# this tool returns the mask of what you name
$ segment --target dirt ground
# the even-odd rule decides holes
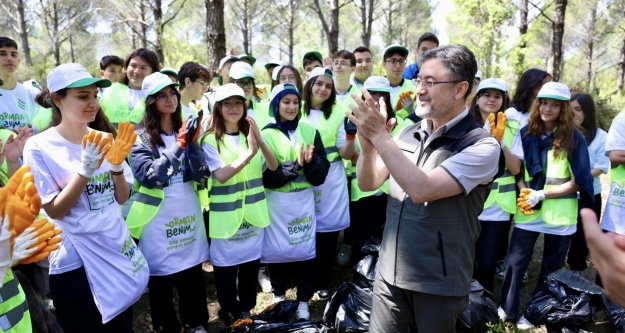
[[[206,283],[206,289],[208,297],[208,306],[210,319],[209,324],[209,332],[220,332],[226,327],[217,315],[219,307],[215,289],[212,268],[211,264],[204,264],[204,275]],[[540,269],[542,256],[543,240],[542,235],[537,242],[529,269],[529,281],[524,286],[522,290],[521,302],[522,306],[528,301],[535,286]],[[135,332],[140,333],[152,333],[151,320],[149,312],[149,305],[147,293],[133,306],[134,316],[134,324]],[[352,281],[352,268],[355,262],[343,267],[335,266],[333,274],[333,284],[332,288],[336,288],[342,281]],[[274,295],[270,293],[263,293],[259,287],[257,297],[257,306],[252,312],[253,315],[259,313],[267,306],[271,304]],[[321,321],[326,302],[317,300],[315,295],[311,301],[310,307],[311,313],[311,320]],[[609,186],[609,179],[607,175],[603,175],[601,178],[604,190],[602,194],[604,203],[606,202]],[[582,275],[593,282],[596,274],[596,273],[590,262],[590,267],[585,270]],[[501,281],[496,280],[495,287],[495,295],[497,300],[500,300],[501,286]],[[293,288],[288,290],[287,295],[287,299],[295,299],[295,289]],[[544,327],[537,327],[525,332],[548,332]]]

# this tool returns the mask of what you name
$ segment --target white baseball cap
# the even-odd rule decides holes
[[[58,66],[52,70],[50,72],[47,77],[47,84],[48,88],[51,93],[67,88],[78,88],[88,86],[94,84],[99,88],[105,88],[111,86],[111,81],[100,78],[95,78],[81,65],[77,63],[66,63]]]
[[[219,87],[215,93],[215,101],[220,102],[228,98],[233,97],[239,97],[244,100],[246,100],[245,94],[242,88],[237,85],[233,83],[229,83]]]
[[[145,77],[142,84],[142,93],[145,99],[149,96],[157,93],[164,88],[168,86],[179,86],[179,83],[173,81],[165,74],[159,72],[155,72]]]
[[[565,101],[570,101],[571,95],[569,87],[565,84],[558,82],[549,82],[544,84],[538,93],[537,98],[544,98],[560,100]]]
[[[479,79],[477,80],[482,80],[482,72],[478,69],[474,77],[475,78]]]
[[[312,78],[313,79],[318,76],[323,75],[330,78],[330,79],[334,79],[332,72],[329,68],[317,67],[315,67],[310,73],[308,80],[309,82]]]
[[[479,83],[478,87],[477,92],[478,93],[483,90],[489,89],[493,89],[501,91],[505,93],[509,92],[508,91],[508,87],[507,83],[503,80],[498,78],[489,78],[484,80],[483,80]]]
[[[382,92],[386,92],[390,93],[391,92],[391,88],[389,80],[385,77],[379,76],[370,76],[364,83],[363,87],[367,90],[370,91]]]
[[[274,87],[271,92],[270,97],[270,102],[280,93],[285,90],[293,90],[293,94],[297,94],[299,97],[299,92],[296,87],[296,86],[291,83],[285,83],[283,84],[279,84],[275,86]]]
[[[239,61],[241,60],[237,57],[232,55],[227,55],[227,56],[221,59],[219,65],[219,69],[222,69],[227,62],[232,60],[233,61]]]
[[[233,63],[230,69],[230,75],[229,73],[230,78],[237,80],[240,79],[246,78],[250,78],[255,79],[254,75],[254,71],[251,65],[242,61],[238,61],[238,62]]]

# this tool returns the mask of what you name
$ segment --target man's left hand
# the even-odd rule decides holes
[[[382,98],[379,100],[379,112],[376,107],[376,103],[366,89],[361,90],[365,98],[364,102],[357,94],[352,94],[352,97],[357,105],[351,104],[352,113],[346,112],[346,116],[357,126],[359,135],[360,135],[368,139],[375,145],[377,140],[388,136],[395,124],[396,120],[393,118],[387,122],[387,109],[386,104]]]

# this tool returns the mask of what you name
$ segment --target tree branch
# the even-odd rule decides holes
[[[555,22],[548,16],[544,13],[544,11],[532,2],[530,1],[528,1],[528,3],[538,10],[539,10],[540,14],[548,20],[553,24],[555,24]],[[549,5],[545,6],[547,8],[552,4],[547,4]]]

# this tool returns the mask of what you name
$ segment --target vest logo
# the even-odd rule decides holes
[[[288,229],[288,233],[291,235],[299,233],[303,233],[308,231],[312,229],[312,214],[301,218],[297,218],[287,224],[289,225]]]
[[[174,218],[168,223],[164,225],[169,228],[166,231],[167,238],[170,238],[174,236],[183,235],[187,233],[193,233],[198,228],[195,224],[196,220],[196,215],[194,214],[180,218]]]

